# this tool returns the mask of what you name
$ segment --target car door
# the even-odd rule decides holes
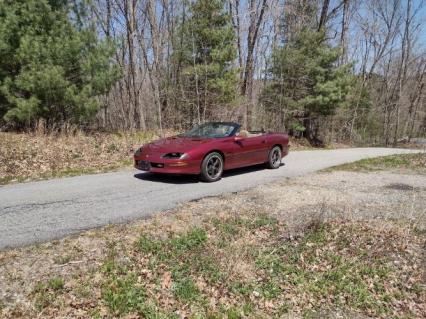
[[[268,151],[268,147],[267,138],[265,134],[262,134],[257,136],[249,137],[250,146],[252,147],[252,154],[250,158],[252,164],[262,163],[267,161]]]
[[[235,166],[245,166],[265,162],[267,159],[266,151],[267,147],[267,141],[265,135],[259,135],[261,136],[247,137],[243,138],[235,142]]]

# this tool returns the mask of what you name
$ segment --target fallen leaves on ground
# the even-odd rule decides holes
[[[171,211],[158,214],[151,219],[89,231],[45,244],[0,252],[0,313],[3,318],[207,318],[231,318],[358,317],[405,317],[420,318],[426,315],[425,249],[426,237],[424,218],[424,180],[411,177],[410,183],[417,186],[403,191],[382,187],[392,182],[404,181],[408,176],[378,174],[367,186],[363,179],[372,179],[368,174],[337,172],[309,176],[290,181],[282,181],[243,192],[187,203]],[[407,215],[407,206],[421,211],[418,215]],[[395,212],[393,216],[380,215],[388,210]],[[333,194],[337,188],[342,202]],[[389,198],[398,198],[393,204]]]

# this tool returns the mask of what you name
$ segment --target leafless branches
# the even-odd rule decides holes
[[[305,28],[326,30],[330,42],[341,47],[340,65],[352,63],[354,75],[360,81],[348,106],[344,107],[333,119],[326,133],[329,138],[358,140],[381,141],[387,144],[396,143],[400,138],[421,135],[426,117],[425,105],[426,59],[425,43],[420,37],[425,31],[425,1],[401,0],[374,0],[370,1],[350,0],[333,1],[325,0],[223,0],[224,7],[229,12],[235,35],[235,47],[238,53],[234,64],[239,67],[240,107],[228,112],[219,105],[206,105],[207,99],[199,89],[201,79],[196,76],[192,91],[187,91],[182,84],[185,80],[180,77],[182,67],[174,57],[178,56],[181,39],[176,35],[179,28],[185,25],[187,17],[187,6],[194,1],[172,0],[93,0],[93,12],[100,34],[118,44],[115,59],[122,69],[122,78],[103,100],[105,107],[99,115],[101,125],[107,128],[128,130],[184,126],[191,122],[207,120],[211,113],[219,114],[224,118],[229,117],[242,118],[247,125],[254,127],[262,125],[265,114],[257,99],[259,93],[268,80],[266,71],[274,48],[284,45]],[[367,92],[371,102],[369,109],[364,107],[362,101]],[[189,102],[188,96],[197,96],[196,102]],[[197,110],[195,115],[189,109]],[[287,112],[284,104],[283,115]]]

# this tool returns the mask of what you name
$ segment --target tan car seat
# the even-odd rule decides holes
[[[239,131],[238,136],[245,138],[248,138],[250,135],[248,131],[244,130],[240,130],[240,133]]]
[[[264,133],[250,133],[250,132],[246,130],[242,130],[236,135],[246,138],[261,136]]]

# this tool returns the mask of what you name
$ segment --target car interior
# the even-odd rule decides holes
[[[215,135],[222,136],[229,136],[234,128],[231,126],[222,126],[215,128],[214,133]]]
[[[257,131],[255,131],[251,132],[246,130],[241,130],[235,135],[237,136],[244,137],[242,138],[247,138],[260,136],[265,133]]]

